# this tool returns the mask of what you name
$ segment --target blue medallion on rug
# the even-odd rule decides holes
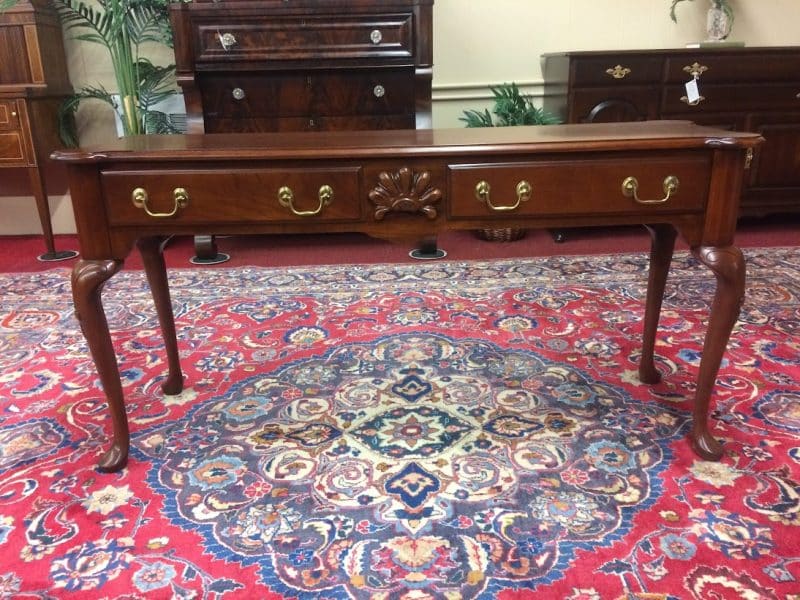
[[[137,460],[151,462],[147,483],[164,498],[165,511],[175,525],[203,536],[203,551],[241,566],[257,565],[261,580],[276,592],[299,598],[339,597],[388,598],[399,590],[417,589],[425,597],[493,597],[500,589],[528,588],[554,580],[576,559],[576,550],[608,546],[631,528],[631,513],[651,506],[662,493],[659,480],[672,442],[684,435],[690,416],[676,408],[634,398],[621,389],[592,379],[569,363],[553,363],[528,350],[503,348],[487,341],[413,332],[360,343],[341,344],[326,352],[238,382],[209,402],[193,407],[184,418],[161,424],[135,435],[134,450]]]

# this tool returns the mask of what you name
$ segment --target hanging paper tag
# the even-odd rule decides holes
[[[699,89],[697,79],[694,78],[685,84],[687,98],[690,104],[696,104],[700,99]]]

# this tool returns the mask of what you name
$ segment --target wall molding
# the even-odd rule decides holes
[[[501,82],[491,81],[492,82],[449,83],[432,85],[432,102],[457,102],[477,100],[481,101],[493,99],[493,97],[489,88],[504,83],[510,83],[510,81]],[[544,96],[544,80],[516,80],[515,82],[524,94],[539,98]]]

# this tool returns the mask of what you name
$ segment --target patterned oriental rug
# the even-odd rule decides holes
[[[710,271],[679,253],[669,282],[657,352],[664,381],[655,386],[640,385],[636,375],[646,277],[646,255],[629,255],[410,265],[330,266],[315,268],[181,270],[170,274],[187,389],[180,396],[164,397],[158,385],[167,370],[149,293],[142,272],[121,272],[105,287],[105,304],[120,359],[133,435],[131,464],[119,474],[100,474],[94,467],[108,440],[110,418],[71,305],[68,270],[0,276],[0,596],[19,598],[144,598],[573,599],[800,599],[800,253],[797,248],[747,249],[749,276],[746,302],[719,376],[712,431],[726,443],[721,463],[701,462],[687,444],[691,399],[713,285]]]

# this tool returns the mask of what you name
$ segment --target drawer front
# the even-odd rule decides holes
[[[365,115],[384,115],[402,113],[413,113],[415,108],[414,85],[414,73],[409,70],[369,70],[361,71],[316,73],[312,72],[269,76],[251,73],[216,75],[207,73],[200,77],[201,94],[206,118],[225,118]]]
[[[605,57],[574,58],[572,68],[572,80],[574,86],[587,85],[597,85],[604,86],[615,85],[620,87],[631,84],[654,83],[661,82],[663,62],[663,58],[656,56],[618,56],[610,55]]]
[[[288,117],[268,117],[233,119],[205,118],[205,132],[210,133],[249,133],[272,132],[321,131],[345,131],[368,130],[403,129],[415,129],[416,119],[414,114],[402,114],[400,115],[363,116],[318,117],[314,116]]]
[[[763,82],[771,81],[776,82],[800,80],[800,52],[794,53],[765,52],[753,53],[727,53],[723,51],[717,54],[684,55],[679,57],[668,57],[666,71],[667,83],[687,82],[691,77],[691,71],[700,69],[701,83],[754,81]]]
[[[16,100],[0,100],[0,166],[28,166],[32,160],[28,154]]]
[[[0,131],[16,130],[20,128],[20,122],[18,114],[17,104],[15,100],[0,100]]]
[[[699,85],[700,100],[697,104],[689,105],[686,98],[686,91],[683,85],[670,85],[665,87],[662,109],[662,115],[666,118],[669,114],[690,112],[742,112],[780,110],[800,110],[800,84],[738,85],[704,84],[702,79]]]
[[[394,14],[360,15],[278,16],[266,18],[228,18],[223,20],[195,21],[196,43],[196,62],[203,63],[274,60],[358,59],[413,58],[413,16],[411,12]]]
[[[658,118],[658,113],[660,97],[659,90],[654,87],[627,86],[623,88],[587,88],[573,90],[571,97],[569,122],[584,123],[634,121]]]
[[[332,169],[267,169],[212,171],[124,172],[103,172],[101,177],[109,222],[112,226],[159,224],[168,221],[176,225],[188,225],[239,223],[349,222],[361,219],[359,196],[360,166]],[[137,187],[145,190],[147,195],[147,208],[150,212],[164,215],[176,211],[172,216],[153,216],[133,203],[132,198]],[[282,205],[278,199],[283,187],[291,190],[291,205]],[[182,207],[176,201],[176,189],[183,189],[189,201]],[[324,186],[329,186],[332,192],[329,204],[319,199]]]
[[[691,156],[665,156],[645,161],[633,156],[587,161],[579,159],[472,165],[455,165],[449,167],[450,216],[454,218],[485,218],[491,215],[505,219],[515,216],[642,214],[647,215],[702,211],[708,194],[710,167],[710,154],[699,153]],[[665,197],[664,180],[670,176],[676,176],[679,181],[678,190],[664,202],[640,205],[634,198],[624,196],[622,189],[623,183],[629,176],[638,179],[638,195],[641,200],[659,200]],[[490,184],[489,201],[495,208],[478,198],[477,189],[482,181]],[[530,185],[529,199],[520,201],[518,207],[512,210],[518,199],[518,187],[523,181]]]
[[[29,164],[26,154],[21,132],[17,131],[0,131],[0,166],[24,166]]]

